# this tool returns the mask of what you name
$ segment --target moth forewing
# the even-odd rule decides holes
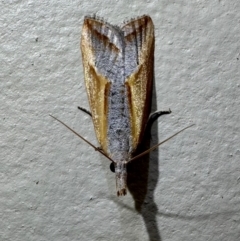
[[[131,114],[130,116],[132,133],[133,143],[133,149],[136,149],[143,136],[145,128],[151,109],[152,86],[153,82],[153,71],[154,49],[154,27],[151,18],[147,16],[134,20],[125,25],[123,28],[125,32],[126,56],[126,66],[128,66],[128,63],[132,61],[133,55],[133,51],[135,58],[135,65],[130,72],[129,78],[127,76],[126,83],[129,88],[129,105],[131,110]],[[127,51],[128,48],[132,51]]]
[[[101,43],[101,36],[95,30],[96,27],[101,28],[102,23],[90,18],[85,18],[83,27],[82,32],[81,42],[82,58],[83,62],[84,70],[85,83],[93,121],[94,125],[95,132],[102,149],[106,152],[107,146],[107,116],[108,102],[107,97],[110,83],[106,76],[103,75],[98,69],[96,65],[96,57],[97,51],[95,46],[97,42]]]

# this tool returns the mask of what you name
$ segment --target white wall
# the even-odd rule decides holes
[[[148,240],[202,241],[239,240],[240,234],[240,169],[239,165],[240,149],[239,127],[240,83],[239,76],[240,2],[223,0],[205,1],[140,0],[106,1],[45,1],[25,1],[9,0],[0,2],[0,49],[1,70],[0,74],[1,96],[0,113],[1,117],[0,206],[0,241],[30,241],[37,240],[66,241],[119,240],[123,241]],[[112,23],[119,24],[124,20],[144,14],[149,14],[155,23],[155,91],[153,109],[165,110],[171,108],[173,113],[158,120],[152,130],[152,144],[156,143],[193,122],[195,125],[163,145],[150,155],[150,169],[147,195],[139,213],[135,209],[135,201],[131,194],[121,198],[116,197],[114,174],[109,171],[109,162],[64,127],[49,117],[50,113],[61,119],[89,140],[97,145],[92,124],[90,118],[76,109],[78,105],[89,108],[83,80],[83,71],[79,46],[80,33],[84,15],[96,13]]]

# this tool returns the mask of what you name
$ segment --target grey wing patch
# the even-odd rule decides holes
[[[123,38],[123,34],[121,30],[117,27],[98,20],[91,19],[93,25],[89,29],[89,34],[92,48],[95,53],[95,65],[98,71],[108,79],[112,82],[115,82],[118,78],[118,76],[123,76],[124,66],[123,56],[124,56]]]
[[[144,16],[137,19],[131,21],[126,24],[122,27],[123,32],[124,30],[125,51],[125,71],[126,77],[130,76],[133,72],[135,72],[139,65],[141,54],[143,50],[143,47],[147,40],[148,28],[151,28],[151,21],[150,17],[146,16]]]

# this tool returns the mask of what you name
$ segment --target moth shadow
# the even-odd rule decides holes
[[[140,212],[148,191],[148,187],[149,167],[150,157],[149,153],[145,155],[129,163],[128,162],[127,169],[128,176],[127,181],[127,185],[128,189],[132,196],[135,202],[135,207],[136,211]],[[146,150],[149,149],[150,145],[150,138],[146,139],[144,137],[144,142],[140,145],[136,151],[133,156],[136,156]]]
[[[128,164],[127,169],[128,176],[127,183],[128,188],[135,201],[135,209],[140,212],[143,204],[148,202],[147,199],[149,199],[149,195],[151,196],[151,200],[153,200],[153,192],[158,182],[159,170],[158,165],[159,167],[158,161],[155,157],[150,164],[150,153],[148,153],[143,156],[138,158],[138,159],[133,161]],[[142,142],[137,149],[133,156],[137,156],[150,148],[151,136],[151,129],[154,122],[159,116],[153,116],[150,122],[149,122],[145,131],[145,135]],[[158,152],[158,150],[155,150],[154,153]]]
[[[161,238],[157,222],[158,208],[154,200],[154,192],[159,180],[159,149],[157,149],[153,152],[145,155],[129,163],[127,167],[128,175],[127,183],[128,189],[134,199],[136,211],[142,215],[149,236],[149,240],[161,241]],[[157,117],[147,126],[143,140],[140,144],[133,156],[137,155],[149,149],[153,145],[159,143],[156,138],[151,145],[151,131],[158,134],[157,120],[156,122]],[[153,92],[152,106],[154,111],[156,110],[156,93],[154,87]],[[151,154],[151,160],[149,159]]]
[[[151,158],[151,163],[150,160],[150,155],[149,153],[132,162],[129,163],[127,167],[128,175],[127,183],[128,189],[134,199],[136,211],[140,213],[142,216],[149,235],[149,240],[161,241],[160,233],[159,233],[157,221],[158,208],[154,200],[154,191],[157,185],[159,177],[159,170],[158,151],[154,150],[155,158]],[[139,154],[146,150],[150,148],[150,144],[151,138],[150,134],[146,136],[134,155]]]

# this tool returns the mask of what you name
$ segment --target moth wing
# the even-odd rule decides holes
[[[81,46],[84,69],[85,84],[86,86],[88,97],[92,114],[92,117],[96,135],[102,149],[107,153],[107,129],[108,95],[110,88],[111,82],[104,76],[108,76],[108,73],[112,67],[112,61],[118,53],[118,49],[113,42],[114,36],[117,32],[112,26],[98,19],[86,17],[84,21],[81,38]]]
[[[131,124],[132,136],[132,149],[135,150],[137,146],[141,141],[143,137],[146,125],[151,109],[152,86],[153,84],[153,72],[154,50],[154,28],[152,20],[149,16],[144,16],[126,24],[121,28],[124,32],[125,50],[125,60],[126,84],[128,91],[128,97],[130,109]]]

